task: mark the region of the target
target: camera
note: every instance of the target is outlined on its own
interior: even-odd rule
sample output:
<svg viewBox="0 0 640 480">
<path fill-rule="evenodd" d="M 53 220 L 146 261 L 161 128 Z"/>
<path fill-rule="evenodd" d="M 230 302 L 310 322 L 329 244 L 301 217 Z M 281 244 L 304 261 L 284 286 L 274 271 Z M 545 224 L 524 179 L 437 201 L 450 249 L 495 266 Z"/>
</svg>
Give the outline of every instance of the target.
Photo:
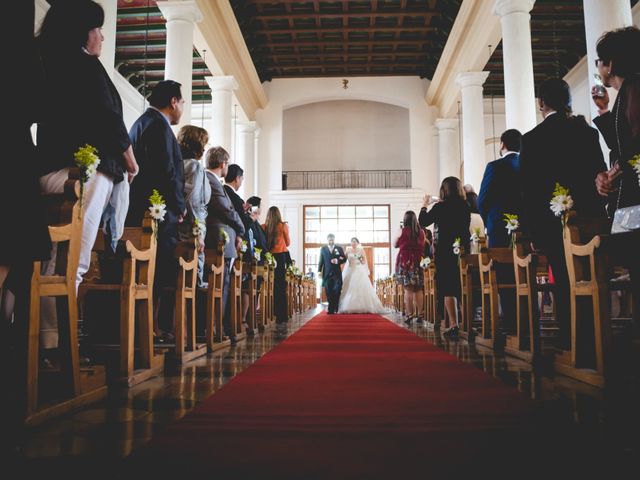
<svg viewBox="0 0 640 480">
<path fill-rule="evenodd" d="M 251 206 L 250 210 L 252 214 L 253 213 L 257 213 L 259 208 L 258 206 Z"/>
</svg>

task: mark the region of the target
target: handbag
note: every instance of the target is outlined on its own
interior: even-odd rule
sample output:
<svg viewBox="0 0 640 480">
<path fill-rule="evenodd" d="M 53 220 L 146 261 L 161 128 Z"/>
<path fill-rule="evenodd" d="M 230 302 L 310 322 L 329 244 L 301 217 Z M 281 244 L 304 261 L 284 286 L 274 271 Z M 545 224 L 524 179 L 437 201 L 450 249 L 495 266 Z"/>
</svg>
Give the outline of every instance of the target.
<svg viewBox="0 0 640 480">
<path fill-rule="evenodd" d="M 640 229 L 640 205 L 629 206 L 631 207 L 618 208 L 615 212 L 611 230 L 611 234 L 627 232 Z"/>
</svg>

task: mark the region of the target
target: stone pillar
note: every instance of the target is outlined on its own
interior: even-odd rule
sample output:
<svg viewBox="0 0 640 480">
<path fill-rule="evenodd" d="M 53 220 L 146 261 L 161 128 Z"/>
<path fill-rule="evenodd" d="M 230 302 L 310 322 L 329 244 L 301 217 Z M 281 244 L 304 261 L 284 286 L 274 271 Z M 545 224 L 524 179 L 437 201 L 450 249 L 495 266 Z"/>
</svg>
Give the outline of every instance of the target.
<svg viewBox="0 0 640 480">
<path fill-rule="evenodd" d="M 483 95 L 483 84 L 490 72 L 460 72 L 456 78 L 456 83 L 461 89 L 463 147 L 464 184 L 471 184 L 476 192 L 479 191 L 486 163 L 485 152 L 484 114 Z"/>
<path fill-rule="evenodd" d="M 534 0 L 497 0 L 494 7 L 494 13 L 501 18 L 505 97 L 506 129 L 516 128 L 523 134 L 536 126 L 536 106 L 532 54 L 530 20 L 530 12 L 534 4 Z"/>
<path fill-rule="evenodd" d="M 438 149 L 439 185 L 444 178 L 451 176 L 459 177 L 460 175 L 459 135 L 458 130 L 458 120 L 449 118 L 438 118 L 435 122 L 435 126 L 438 132 Z"/>
<path fill-rule="evenodd" d="M 218 77 L 205 77 L 212 91 L 212 117 L 211 126 L 209 130 L 211 146 L 221 146 L 231 153 L 232 148 L 233 136 L 232 128 L 233 122 L 233 91 L 237 89 L 238 85 L 233 76 L 222 76 Z"/>
<path fill-rule="evenodd" d="M 102 31 L 104 38 L 100 59 L 108 74 L 113 77 L 115 63 L 116 41 L 117 11 L 117 0 L 98 0 L 98 3 L 104 8 L 105 16 Z"/>
<path fill-rule="evenodd" d="M 254 156 L 253 163 L 254 167 L 253 186 L 253 195 L 259 196 L 258 191 L 259 193 L 259 140 L 261 132 L 261 128 L 257 128 L 255 132 L 254 139 Z"/>
<path fill-rule="evenodd" d="M 595 64 L 595 60 L 598 56 L 596 50 L 596 45 L 598 40 L 605 32 L 619 28 L 633 25 L 633 21 L 630 3 L 628 0 L 583 0 L 585 23 L 585 27 L 587 50 L 587 61 L 589 76 L 589 102 L 591 106 L 592 117 L 598 116 L 597 110 L 591 99 L 591 89 L 595 84 L 594 79 L 594 75 L 597 71 Z M 615 91 L 609 90 L 610 97 L 612 95 L 610 106 L 612 106 L 615 97 L 611 94 Z"/>
<path fill-rule="evenodd" d="M 246 122 L 239 122 L 236 126 L 237 139 L 236 140 L 236 150 L 235 161 L 244 171 L 244 179 L 243 184 L 238 193 L 244 199 L 256 194 L 254 186 L 256 173 L 255 164 L 255 134 L 257 127 L 256 121 L 248 121 Z"/>
<path fill-rule="evenodd" d="M 158 0 L 157 5 L 166 20 L 167 39 L 166 44 L 165 71 L 165 78 L 182 83 L 181 92 L 185 101 L 183 114 L 179 126 L 189 124 L 191 120 L 193 69 L 193 50 L 194 24 L 202 20 L 202 14 L 195 0 Z"/>
</svg>

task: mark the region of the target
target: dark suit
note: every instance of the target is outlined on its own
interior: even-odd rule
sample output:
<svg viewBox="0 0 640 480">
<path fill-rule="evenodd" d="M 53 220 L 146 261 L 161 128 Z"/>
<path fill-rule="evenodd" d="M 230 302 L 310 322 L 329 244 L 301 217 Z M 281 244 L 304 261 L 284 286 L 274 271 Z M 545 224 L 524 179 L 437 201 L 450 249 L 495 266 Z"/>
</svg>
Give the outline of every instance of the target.
<svg viewBox="0 0 640 480">
<path fill-rule="evenodd" d="M 487 164 L 482 181 L 478 201 L 479 210 L 488 232 L 488 247 L 506 247 L 511 243 L 505 227 L 504 213 L 520 214 L 520 200 L 521 194 L 519 174 L 520 167 L 519 154 L 511 153 L 502 158 L 498 159 Z"/>
<path fill-rule="evenodd" d="M 328 312 L 331 314 L 336 313 L 338 309 L 342 286 L 342 272 L 340 266 L 346 262 L 347 258 L 342 248 L 338 245 L 334 245 L 333 252 L 330 251 L 329 247 L 325 245 L 321 248 L 320 257 L 320 261 L 318 267 L 318 272 L 322 274 L 322 285 L 325 289 L 325 292 L 329 302 Z M 331 263 L 332 259 L 337 259 L 337 263 Z"/>
<path fill-rule="evenodd" d="M 605 216 L 604 202 L 595 189 L 595 178 L 598 173 L 606 169 L 596 130 L 588 126 L 582 117 L 567 118 L 558 112 L 549 116 L 535 128 L 523 136 L 520 157 L 520 161 L 523 197 L 522 208 L 522 225 L 532 238 L 533 243 L 547 255 L 555 278 L 557 315 L 560 328 L 560 341 L 563 348 L 568 348 L 570 337 L 570 315 L 568 294 L 569 290 L 568 276 L 564 252 L 561 218 L 555 216 L 550 209 L 549 204 L 556 182 L 568 188 L 574 201 L 574 209 L 578 215 L 588 217 Z"/>
<path fill-rule="evenodd" d="M 225 264 L 223 290 L 223 322 L 226 333 L 229 337 L 234 337 L 235 333 L 231 331 L 230 302 L 228 302 L 230 276 L 232 263 L 236 256 L 236 237 L 245 235 L 244 226 L 221 182 L 212 172 L 205 172 L 211 188 L 211 197 L 208 205 L 207 224 L 207 232 L 205 240 L 205 247 L 216 250 L 221 237 L 220 230 L 224 230 L 227 234 L 229 240 L 224 249 Z"/>
<path fill-rule="evenodd" d="M 510 239 L 505 227 L 504 214 L 507 213 L 520 215 L 520 203 L 521 195 L 519 173 L 520 166 L 518 153 L 511 153 L 486 165 L 478 200 L 479 209 L 488 231 L 488 247 L 509 247 Z M 516 299 L 514 291 L 504 291 L 499 294 L 503 313 L 503 326 L 510 331 L 514 329 L 516 318 Z M 496 275 L 499 283 L 513 284 L 515 280 L 513 267 L 509 265 L 496 265 Z"/>
</svg>

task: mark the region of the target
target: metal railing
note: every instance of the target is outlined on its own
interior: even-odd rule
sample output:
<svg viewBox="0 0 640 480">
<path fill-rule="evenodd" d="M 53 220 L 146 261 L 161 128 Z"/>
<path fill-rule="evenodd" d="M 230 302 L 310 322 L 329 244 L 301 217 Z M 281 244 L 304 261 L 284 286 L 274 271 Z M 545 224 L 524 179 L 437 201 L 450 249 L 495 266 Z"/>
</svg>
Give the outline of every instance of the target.
<svg viewBox="0 0 640 480">
<path fill-rule="evenodd" d="M 282 175 L 282 190 L 343 189 L 381 188 L 385 189 L 398 188 L 411 188 L 411 170 L 344 170 L 342 171 L 284 171 Z"/>
</svg>

